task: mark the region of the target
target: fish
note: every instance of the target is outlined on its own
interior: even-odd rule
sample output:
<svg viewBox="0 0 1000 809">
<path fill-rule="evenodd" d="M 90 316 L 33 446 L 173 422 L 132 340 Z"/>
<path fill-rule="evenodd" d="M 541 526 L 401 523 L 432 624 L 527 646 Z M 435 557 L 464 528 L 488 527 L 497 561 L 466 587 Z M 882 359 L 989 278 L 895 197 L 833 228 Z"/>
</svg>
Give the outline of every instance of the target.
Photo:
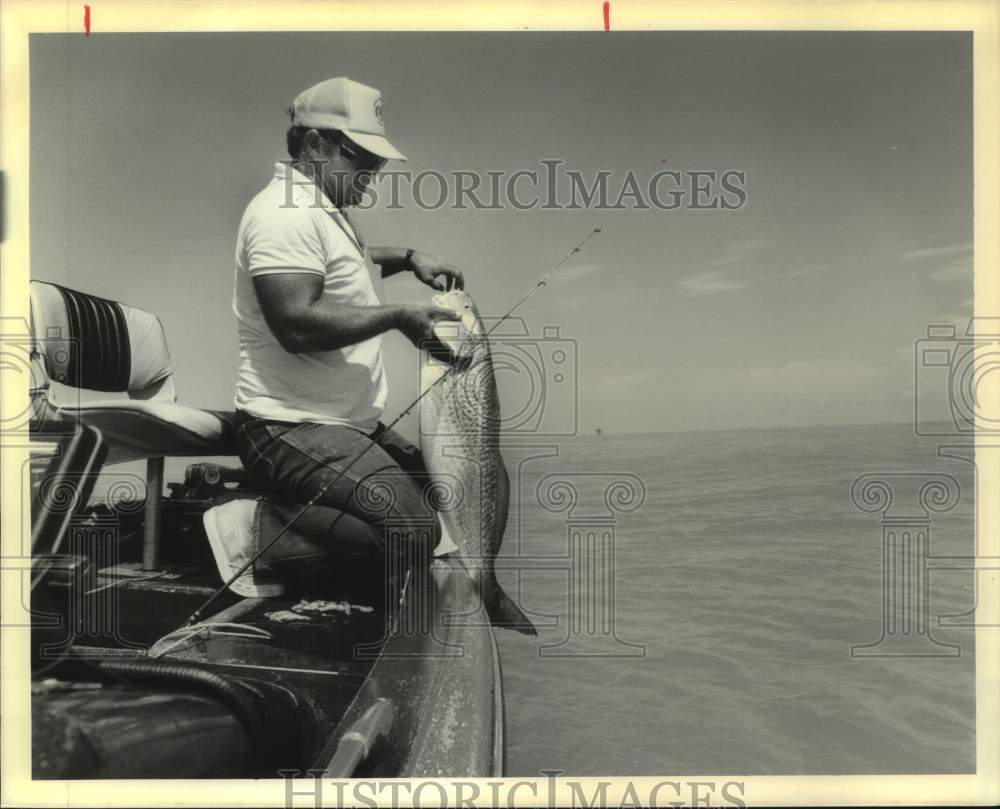
<svg viewBox="0 0 1000 809">
<path fill-rule="evenodd" d="M 458 547 L 459 558 L 475 584 L 491 624 L 535 636 L 538 631 L 517 604 L 505 592 L 496 577 L 494 562 L 502 541 L 508 518 L 510 494 L 509 477 L 500 452 L 501 411 L 489 340 L 476 304 L 465 290 L 454 290 L 433 296 L 432 303 L 460 314 L 461 321 L 436 321 L 434 341 L 424 347 L 420 375 L 421 398 L 419 404 L 420 446 L 431 480 L 446 492 L 455 489 L 452 503 L 442 503 L 439 515 L 444 529 Z"/>
</svg>

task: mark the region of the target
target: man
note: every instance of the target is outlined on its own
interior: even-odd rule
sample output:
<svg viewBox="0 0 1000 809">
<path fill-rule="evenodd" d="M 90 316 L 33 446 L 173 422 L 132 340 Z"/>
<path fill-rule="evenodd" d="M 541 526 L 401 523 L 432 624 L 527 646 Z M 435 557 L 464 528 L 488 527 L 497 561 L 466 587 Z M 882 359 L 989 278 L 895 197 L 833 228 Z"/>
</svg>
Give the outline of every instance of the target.
<svg viewBox="0 0 1000 809">
<path fill-rule="evenodd" d="M 415 344 L 432 336 L 435 320 L 459 318 L 454 312 L 431 305 L 385 305 L 379 297 L 365 257 L 379 267 L 382 278 L 407 270 L 435 290 L 465 286 L 458 268 L 411 249 L 376 247 L 366 248 L 344 210 L 361 201 L 366 186 L 389 159 L 406 159 L 385 137 L 380 92 L 346 78 L 334 78 L 305 90 L 294 100 L 286 143 L 291 160 L 277 163 L 273 179 L 248 205 L 239 226 L 233 306 L 238 322 L 240 356 L 235 401 L 238 451 L 254 485 L 289 502 L 306 503 L 323 491 L 317 503 L 344 511 L 369 523 L 382 535 L 390 522 L 409 552 L 429 553 L 439 539 L 436 516 L 421 492 L 427 477 L 419 451 L 380 422 L 387 395 L 381 334 L 397 328 Z"/>
</svg>

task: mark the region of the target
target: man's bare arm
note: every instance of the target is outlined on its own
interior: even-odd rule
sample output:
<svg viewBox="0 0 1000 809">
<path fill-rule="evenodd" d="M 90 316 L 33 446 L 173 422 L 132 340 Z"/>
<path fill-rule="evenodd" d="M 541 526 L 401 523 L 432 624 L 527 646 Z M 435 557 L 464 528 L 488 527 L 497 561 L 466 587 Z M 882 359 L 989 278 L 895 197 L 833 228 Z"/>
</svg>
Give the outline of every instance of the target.
<svg viewBox="0 0 1000 809">
<path fill-rule="evenodd" d="M 412 271 L 412 267 L 407 257 L 408 250 L 406 248 L 369 246 L 368 253 L 373 263 L 380 265 L 382 278 L 386 278 L 404 271 Z"/>
<path fill-rule="evenodd" d="M 369 246 L 368 252 L 372 262 L 380 266 L 382 277 L 387 278 L 400 272 L 411 271 L 422 282 L 440 291 L 453 288 L 464 289 L 464 280 L 462 271 L 454 265 L 427 254 L 415 251 L 411 252 L 405 248 Z"/>
<path fill-rule="evenodd" d="M 381 306 L 354 306 L 333 302 L 323 297 L 323 278 L 315 273 L 296 272 L 256 276 L 253 281 L 265 320 L 283 348 L 290 353 L 329 351 L 362 342 L 392 329 L 399 329 L 415 344 L 432 336 L 434 320 L 457 320 L 460 316 L 450 310 L 427 304 L 400 304 Z"/>
</svg>

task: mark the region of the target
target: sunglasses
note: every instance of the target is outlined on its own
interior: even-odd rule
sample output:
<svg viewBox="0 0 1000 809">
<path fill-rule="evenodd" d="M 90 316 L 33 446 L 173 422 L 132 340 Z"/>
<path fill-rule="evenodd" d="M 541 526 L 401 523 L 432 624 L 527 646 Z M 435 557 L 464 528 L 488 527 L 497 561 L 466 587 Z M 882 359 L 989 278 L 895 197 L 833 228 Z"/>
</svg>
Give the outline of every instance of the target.
<svg viewBox="0 0 1000 809">
<path fill-rule="evenodd" d="M 357 169 L 375 174 L 381 171 L 387 163 L 388 159 L 371 153 L 352 143 L 341 141 L 339 145 L 342 152 Z"/>
</svg>

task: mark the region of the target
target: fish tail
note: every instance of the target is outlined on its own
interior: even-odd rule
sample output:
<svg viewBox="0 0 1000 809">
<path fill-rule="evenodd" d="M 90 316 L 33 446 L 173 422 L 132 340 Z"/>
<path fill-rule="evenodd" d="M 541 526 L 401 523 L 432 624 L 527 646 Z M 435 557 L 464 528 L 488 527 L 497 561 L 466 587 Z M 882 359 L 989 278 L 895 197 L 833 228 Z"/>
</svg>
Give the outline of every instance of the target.
<svg viewBox="0 0 1000 809">
<path fill-rule="evenodd" d="M 491 623 L 495 626 L 507 629 L 511 629 L 526 635 L 537 635 L 537 631 L 533 624 L 520 608 L 505 592 L 495 578 L 485 584 L 483 595 L 483 602 Z"/>
</svg>

